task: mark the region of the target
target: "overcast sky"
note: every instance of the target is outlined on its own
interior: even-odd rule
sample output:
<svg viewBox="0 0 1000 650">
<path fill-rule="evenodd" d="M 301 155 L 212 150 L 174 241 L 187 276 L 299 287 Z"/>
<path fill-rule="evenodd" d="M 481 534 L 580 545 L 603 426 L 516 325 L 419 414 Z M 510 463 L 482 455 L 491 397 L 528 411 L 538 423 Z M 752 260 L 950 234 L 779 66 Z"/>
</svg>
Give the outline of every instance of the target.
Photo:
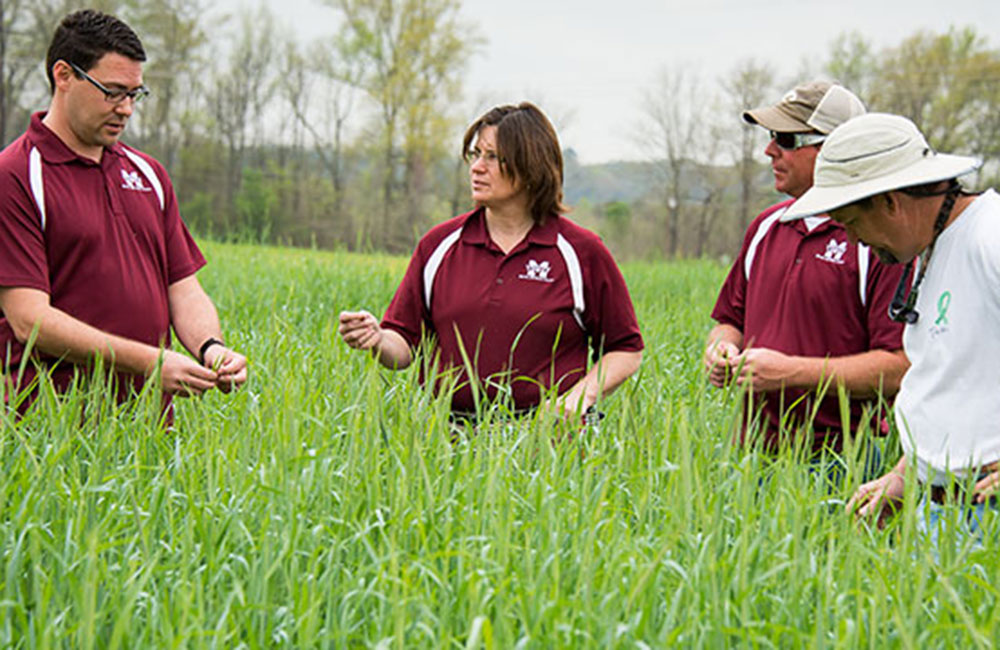
<svg viewBox="0 0 1000 650">
<path fill-rule="evenodd" d="M 994 47 L 1000 47 L 1000 0 L 826 0 L 747 0 L 463 0 L 463 19 L 478 30 L 485 42 L 469 62 L 465 82 L 469 122 L 485 101 L 492 104 L 532 99 L 556 120 L 563 146 L 574 148 L 585 163 L 640 157 L 632 136 L 639 118 L 642 93 L 663 66 L 689 66 L 700 71 L 711 83 L 741 60 L 750 58 L 771 63 L 788 81 L 809 62 L 814 70 L 828 53 L 831 41 L 842 32 L 856 31 L 879 46 L 895 45 L 920 29 L 939 33 L 951 26 L 971 26 Z M 266 0 L 265 4 L 304 41 L 334 34 L 337 14 L 316 0 Z M 222 0 L 223 7 L 257 6 L 245 0 Z"/>
</svg>

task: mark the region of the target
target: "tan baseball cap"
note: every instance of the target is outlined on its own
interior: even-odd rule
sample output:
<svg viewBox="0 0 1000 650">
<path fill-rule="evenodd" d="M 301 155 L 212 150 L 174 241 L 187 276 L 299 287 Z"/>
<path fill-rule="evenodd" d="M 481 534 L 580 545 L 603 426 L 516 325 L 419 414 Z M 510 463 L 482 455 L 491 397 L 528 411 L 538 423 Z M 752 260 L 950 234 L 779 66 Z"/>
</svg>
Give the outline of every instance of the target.
<svg viewBox="0 0 1000 650">
<path fill-rule="evenodd" d="M 781 221 L 789 221 L 816 214 L 823 214 L 865 198 L 902 188 L 956 178 L 980 168 L 981 161 L 971 157 L 939 153 L 930 148 L 925 138 L 913 122 L 902 116 L 878 113 L 870 113 L 851 120 L 835 130 L 827 139 L 815 161 L 814 185 L 783 213 Z"/>
<path fill-rule="evenodd" d="M 826 81 L 812 81 L 797 86 L 786 94 L 777 104 L 744 111 L 742 117 L 747 123 L 761 126 L 771 131 L 800 133 L 817 131 L 822 134 L 828 134 L 841 123 L 866 112 L 864 105 L 855 95 L 841 85 Z"/>
</svg>

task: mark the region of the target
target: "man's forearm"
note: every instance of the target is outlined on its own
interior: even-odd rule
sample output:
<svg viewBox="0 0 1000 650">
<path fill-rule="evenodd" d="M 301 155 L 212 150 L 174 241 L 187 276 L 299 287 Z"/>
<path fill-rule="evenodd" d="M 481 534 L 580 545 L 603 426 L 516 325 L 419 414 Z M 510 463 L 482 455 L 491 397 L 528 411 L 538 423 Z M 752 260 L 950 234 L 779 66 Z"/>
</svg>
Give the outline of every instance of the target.
<svg viewBox="0 0 1000 650">
<path fill-rule="evenodd" d="M 372 353 L 381 365 L 389 369 L 397 370 L 406 368 L 412 363 L 413 353 L 404 337 L 397 332 L 387 328 L 381 328 L 381 337 L 376 345 L 372 349 Z"/>
<path fill-rule="evenodd" d="M 191 355 L 198 358 L 201 346 L 210 338 L 222 339 L 221 328 L 217 310 L 194 276 L 189 277 L 175 283 L 168 288 L 168 295 L 171 323 L 178 338 Z"/>
<path fill-rule="evenodd" d="M 156 365 L 161 352 L 158 348 L 99 330 L 51 306 L 46 306 L 33 314 L 27 336 L 17 336 L 26 342 L 37 328 L 34 347 L 51 356 L 82 364 L 88 363 L 99 357 L 118 370 L 146 376 Z"/>
<path fill-rule="evenodd" d="M 609 395 L 638 370 L 641 362 L 642 351 L 614 351 L 604 354 L 600 359 L 577 384 L 572 387 L 561 399 L 567 409 L 582 411 L 595 403 L 601 397 Z"/>
<path fill-rule="evenodd" d="M 791 357 L 795 369 L 786 385 L 797 388 L 814 389 L 822 383 L 832 379 L 835 384 L 841 384 L 856 397 L 872 397 L 878 394 L 889 396 L 898 392 L 902 378 L 909 366 L 909 362 L 902 351 L 873 350 L 849 356 L 824 358 L 820 357 Z"/>
<path fill-rule="evenodd" d="M 744 340 L 743 333 L 738 329 L 730 324 L 720 323 L 712 328 L 707 338 L 706 345 L 710 347 L 721 342 L 731 343 L 739 349 L 743 349 Z"/>
</svg>

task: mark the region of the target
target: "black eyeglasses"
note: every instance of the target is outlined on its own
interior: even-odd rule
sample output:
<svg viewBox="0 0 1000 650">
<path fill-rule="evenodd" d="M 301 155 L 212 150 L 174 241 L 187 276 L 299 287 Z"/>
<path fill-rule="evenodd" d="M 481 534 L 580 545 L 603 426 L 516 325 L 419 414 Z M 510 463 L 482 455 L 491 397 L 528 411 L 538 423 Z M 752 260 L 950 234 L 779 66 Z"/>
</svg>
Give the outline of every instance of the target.
<svg viewBox="0 0 1000 650">
<path fill-rule="evenodd" d="M 826 139 L 826 135 L 813 133 L 803 133 L 781 132 L 770 131 L 770 136 L 777 146 L 782 149 L 789 151 L 822 143 Z"/>
<path fill-rule="evenodd" d="M 140 86 L 131 90 L 117 89 L 113 90 L 106 87 L 88 74 L 78 66 L 72 62 L 68 62 L 72 69 L 80 76 L 88 81 L 104 94 L 105 100 L 110 103 L 117 104 L 123 102 L 126 98 L 131 99 L 134 104 L 140 103 L 144 99 L 150 94 L 150 90 L 144 86 Z"/>
</svg>

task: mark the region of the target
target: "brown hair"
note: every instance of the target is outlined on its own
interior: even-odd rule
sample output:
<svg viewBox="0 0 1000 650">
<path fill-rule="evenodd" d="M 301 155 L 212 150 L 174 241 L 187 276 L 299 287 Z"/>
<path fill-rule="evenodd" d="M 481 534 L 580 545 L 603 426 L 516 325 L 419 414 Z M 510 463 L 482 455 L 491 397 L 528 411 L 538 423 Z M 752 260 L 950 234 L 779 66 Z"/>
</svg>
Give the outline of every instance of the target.
<svg viewBox="0 0 1000 650">
<path fill-rule="evenodd" d="M 482 128 L 494 125 L 497 129 L 496 142 L 501 174 L 526 189 L 528 196 L 528 208 L 535 223 L 542 223 L 548 215 L 568 212 L 569 208 L 563 205 L 563 160 L 557 135 L 551 123 L 539 108 L 530 102 L 523 102 L 517 105 L 504 105 L 493 108 L 470 125 L 463 139 L 463 157 L 468 161 L 470 157 L 470 145 Z"/>
</svg>

